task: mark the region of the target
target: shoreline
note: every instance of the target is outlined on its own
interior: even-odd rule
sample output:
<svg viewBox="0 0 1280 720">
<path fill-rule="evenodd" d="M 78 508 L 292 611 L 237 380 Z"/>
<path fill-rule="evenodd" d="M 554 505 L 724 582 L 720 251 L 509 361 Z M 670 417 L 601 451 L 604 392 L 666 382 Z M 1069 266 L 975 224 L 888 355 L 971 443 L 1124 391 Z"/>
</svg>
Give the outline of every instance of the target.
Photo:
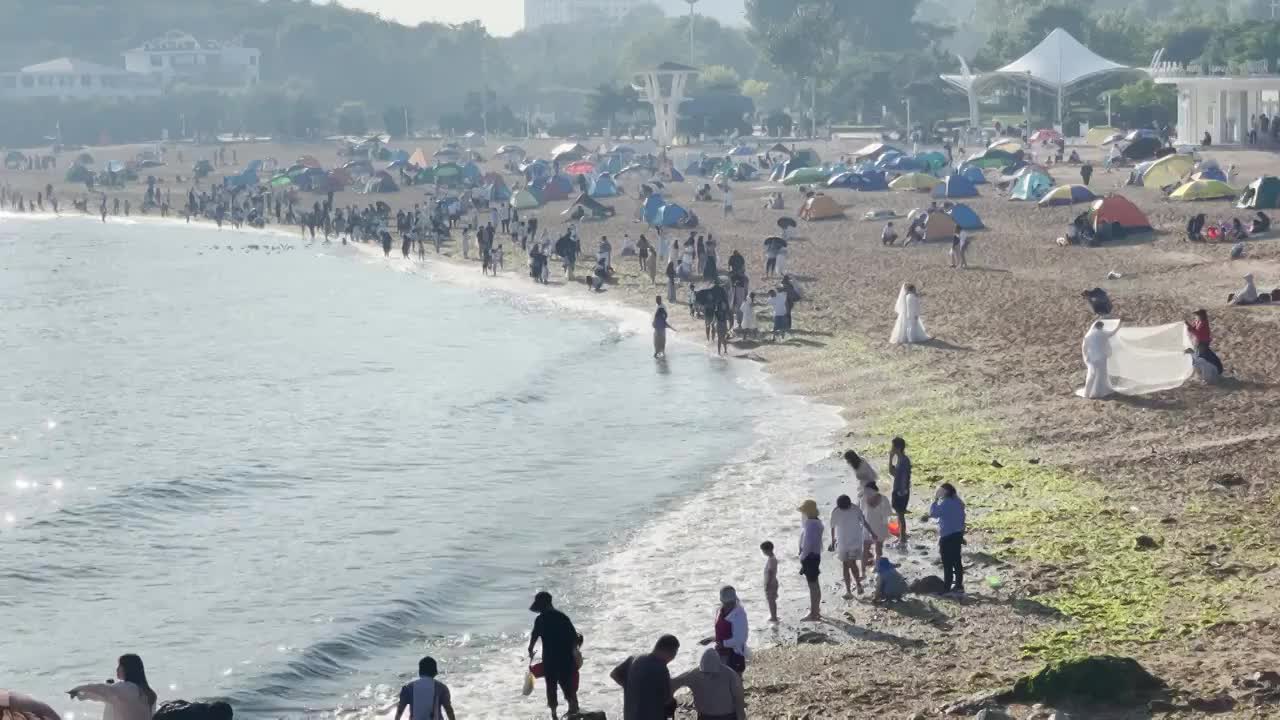
<svg viewBox="0 0 1280 720">
<path fill-rule="evenodd" d="M 925 202 L 917 194 L 840 192 L 849 220 L 804 224 L 791 261 L 811 297 L 798 308 L 796 341 L 742 348 L 768 375 L 804 397 L 839 407 L 847 427 L 880 449 L 893 433 L 915 438 L 918 496 L 940 478 L 959 480 L 975 514 L 973 535 L 994 549 L 1004 587 L 970 604 L 918 602 L 905 613 L 875 612 L 876 636 L 833 637 L 841 644 L 792 647 L 760 654 L 748 676 L 749 701 L 767 717 L 785 717 L 797 708 L 818 709 L 818 717 L 849 715 L 850 692 L 866 717 L 914 708 L 932 718 L 946 701 L 999 685 L 1053 657 L 1097 650 L 1133 655 L 1185 695 L 1227 692 L 1229 679 L 1280 661 L 1264 640 L 1280 578 L 1272 562 L 1280 537 L 1269 519 L 1280 506 L 1280 491 L 1262 480 L 1280 471 L 1271 448 L 1280 432 L 1267 410 L 1280 400 L 1274 308 L 1232 309 L 1220 304 L 1244 271 L 1258 272 L 1260 288 L 1280 283 L 1280 246 L 1266 240 L 1249 243 L 1246 261 L 1227 262 L 1225 246 L 1179 243 L 1180 226 L 1188 212 L 1208 212 L 1213 220 L 1232 216 L 1227 204 L 1167 204 L 1149 189 L 1123 187 L 1124 173 L 1096 173 L 1093 185 L 1123 193 L 1149 214 L 1158 234 L 1134 243 L 1094 248 L 1055 248 L 1050 240 L 1080 207 L 1040 209 L 995 198 L 987 185 L 971 203 L 990 228 L 974 235 L 974 269 L 960 273 L 946 269 L 945 250 L 934 246 L 882 250 L 873 239 L 880 226 L 855 220 L 868 206 L 906 211 Z M 1102 285 L 1116 296 L 1126 322 L 1165 323 L 1199 306 L 1209 308 L 1233 379 L 1217 388 L 1189 386 L 1153 397 L 1090 403 L 1069 396 L 1081 372 L 1077 344 L 1087 318 L 1078 293 Z M 726 252 L 737 246 L 748 257 L 748 272 L 759 269 L 756 244 L 776 215 L 753 208 L 755 189 L 741 184 L 739 216 L 721 222 L 712 206 L 699 206 Z M 896 286 L 910 279 L 922 286 L 925 324 L 946 345 L 899 349 L 886 344 Z M 655 292 L 623 257 L 619 282 L 606 294 L 642 311 Z M 1210 151 L 1240 164 L 1242 182 L 1267 171 L 1275 155 L 1249 151 Z M 583 236 L 640 231 L 624 217 L 633 200 L 618 197 L 619 219 L 583 225 Z M 1161 544 L 1156 552 L 1136 553 L 1132 541 L 1149 533 Z M 1208 479 L 1227 473 L 1241 478 L 1244 484 L 1218 485 Z M 537 212 L 552 226 L 564 202 Z M 897 656 L 910 658 L 915 672 L 892 667 Z M 411 195 L 354 196 L 359 203 Z M 1061 183 L 1074 181 L 1069 169 L 1054 172 Z M 1244 705 L 1222 717 L 1250 717 Z M 672 189 L 683 203 L 688 186 Z M 813 143 L 830 152 L 840 143 Z M 883 451 L 868 455 L 881 467 Z M 1026 643 L 1023 634 L 1050 642 Z"/>
</svg>

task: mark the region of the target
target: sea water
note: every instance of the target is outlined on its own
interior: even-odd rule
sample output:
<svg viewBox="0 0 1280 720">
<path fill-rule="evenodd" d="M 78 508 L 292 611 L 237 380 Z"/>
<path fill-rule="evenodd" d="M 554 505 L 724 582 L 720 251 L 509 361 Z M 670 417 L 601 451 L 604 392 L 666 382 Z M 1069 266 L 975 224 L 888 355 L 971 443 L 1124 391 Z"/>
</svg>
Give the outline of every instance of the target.
<svg viewBox="0 0 1280 720">
<path fill-rule="evenodd" d="M 685 642 L 676 670 L 696 664 L 698 639 L 711 634 L 718 587 L 738 585 L 755 622 L 754 648 L 773 642 L 760 592 L 760 540 L 774 539 L 783 558 L 793 554 L 797 506 L 823 473 L 835 412 L 774 392 L 752 362 L 717 359 L 701 344 L 701 323 L 675 309 L 671 322 L 697 342 L 673 343 L 667 363 L 652 360 L 646 315 L 581 291 L 535 287 L 517 274 L 485 280 L 472 268 L 384 259 L 376 252 L 275 234 L 143 220 L 0 216 L 0 638 L 0 676 L 9 687 L 49 701 L 70 720 L 99 716 L 102 706 L 66 700 L 65 689 L 111 676 L 119 653 L 142 654 L 160 699 L 223 697 L 244 717 L 383 716 L 423 655 L 436 656 L 464 717 L 546 718 L 542 691 L 520 696 L 532 594 L 547 588 L 585 636 L 582 705 L 617 712 L 619 695 L 606 678 L 609 667 L 670 631 Z"/>
</svg>

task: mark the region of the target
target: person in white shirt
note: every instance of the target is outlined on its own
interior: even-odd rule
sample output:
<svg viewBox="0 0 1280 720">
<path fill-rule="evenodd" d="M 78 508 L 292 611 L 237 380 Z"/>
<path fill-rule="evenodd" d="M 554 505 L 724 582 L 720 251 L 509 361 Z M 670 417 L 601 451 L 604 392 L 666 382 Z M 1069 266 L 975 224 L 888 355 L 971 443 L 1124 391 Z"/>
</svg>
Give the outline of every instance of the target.
<svg viewBox="0 0 1280 720">
<path fill-rule="evenodd" d="M 777 340 L 780 336 L 784 338 L 788 328 L 786 322 L 788 314 L 787 299 L 785 294 L 780 294 L 775 290 L 769 290 L 768 302 L 773 311 L 773 339 Z"/>
<path fill-rule="evenodd" d="M 868 535 L 874 538 L 874 533 L 860 509 L 854 505 L 848 495 L 840 495 L 830 517 L 830 527 L 831 539 L 829 550 L 835 552 L 841 565 L 846 591 L 844 599 L 852 599 L 853 595 L 850 580 L 851 576 L 859 595 L 863 594 L 862 578 L 858 563 L 863 558 L 864 538 Z"/>
<path fill-rule="evenodd" d="M 733 193 L 731 187 L 726 184 L 723 193 L 723 214 L 725 218 L 733 214 Z"/>
<path fill-rule="evenodd" d="M 861 457 L 853 450 L 847 450 L 843 456 L 846 461 L 854 472 L 857 488 L 856 496 L 861 499 L 866 486 L 877 482 L 878 474 L 876 470 L 868 460 Z"/>
<path fill-rule="evenodd" d="M 719 593 L 720 605 L 716 610 L 713 642 L 724 663 L 740 675 L 745 671 L 749 628 L 747 615 L 739 600 L 735 589 L 731 586 L 724 586 Z"/>
<path fill-rule="evenodd" d="M 748 297 L 744 299 L 739 308 L 741 319 L 739 327 L 739 331 L 746 337 L 754 337 L 758 330 L 758 323 L 754 312 L 755 293 L 749 293 Z"/>
<path fill-rule="evenodd" d="M 889 536 L 889 523 L 893 510 L 890 500 L 880 493 L 876 483 L 872 482 L 863 487 L 859 502 L 859 508 L 871 529 L 871 534 L 864 536 L 863 575 L 867 574 L 873 551 L 875 559 L 883 558 L 883 547 L 885 539 Z"/>
<path fill-rule="evenodd" d="M 810 600 L 810 612 L 802 621 L 809 622 L 821 622 L 821 586 L 819 581 L 824 529 L 818 515 L 818 507 L 815 500 L 807 499 L 798 509 L 804 518 L 799 546 L 799 556 L 801 563 L 801 574 L 805 577 L 808 584 Z"/>
<path fill-rule="evenodd" d="M 143 662 L 139 656 L 127 653 L 119 658 L 116 673 L 117 682 L 80 685 L 68 692 L 72 699 L 95 701 L 105 703 L 102 720 L 152 720 L 158 696 L 148 684 Z"/>
</svg>

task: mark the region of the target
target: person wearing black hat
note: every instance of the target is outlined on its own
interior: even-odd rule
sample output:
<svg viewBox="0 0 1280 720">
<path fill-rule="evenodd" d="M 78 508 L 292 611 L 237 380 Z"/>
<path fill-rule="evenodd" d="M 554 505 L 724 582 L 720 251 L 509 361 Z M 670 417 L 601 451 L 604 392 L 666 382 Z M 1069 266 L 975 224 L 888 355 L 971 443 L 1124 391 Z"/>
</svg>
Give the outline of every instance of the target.
<svg viewBox="0 0 1280 720">
<path fill-rule="evenodd" d="M 534 656 L 537 643 L 541 640 L 543 668 L 548 704 L 553 718 L 557 718 L 557 686 L 563 693 L 571 716 L 579 711 L 577 696 L 576 677 L 576 655 L 578 633 L 570 619 L 563 613 L 553 607 L 551 594 L 543 591 L 537 593 L 529 611 L 539 614 L 532 629 L 528 650 L 530 659 Z"/>
</svg>

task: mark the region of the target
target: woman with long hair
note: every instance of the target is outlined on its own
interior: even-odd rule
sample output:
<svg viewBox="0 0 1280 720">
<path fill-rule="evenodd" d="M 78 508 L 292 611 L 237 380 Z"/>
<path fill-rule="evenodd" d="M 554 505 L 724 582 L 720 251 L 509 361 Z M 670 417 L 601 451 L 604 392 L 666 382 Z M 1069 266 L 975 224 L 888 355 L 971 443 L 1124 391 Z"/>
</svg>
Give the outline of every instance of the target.
<svg viewBox="0 0 1280 720">
<path fill-rule="evenodd" d="M 69 691 L 69 695 L 74 699 L 95 701 L 104 703 L 103 720 L 151 720 L 157 703 L 157 696 L 148 683 L 142 659 L 133 653 L 120 656 L 116 670 L 117 682 L 88 684 L 79 686 Z"/>
</svg>

